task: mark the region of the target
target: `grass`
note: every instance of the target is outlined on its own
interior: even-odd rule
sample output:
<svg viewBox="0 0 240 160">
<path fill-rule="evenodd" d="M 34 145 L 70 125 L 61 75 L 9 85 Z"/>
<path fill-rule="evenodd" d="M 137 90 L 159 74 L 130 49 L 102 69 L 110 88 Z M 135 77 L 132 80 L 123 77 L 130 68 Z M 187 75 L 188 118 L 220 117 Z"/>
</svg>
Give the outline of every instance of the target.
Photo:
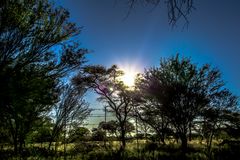
<svg viewBox="0 0 240 160">
<path fill-rule="evenodd" d="M 104 142 L 92 141 L 75 143 L 67 144 L 67 148 L 66 155 L 67 159 L 92 160 L 111 160 L 115 159 L 144 160 L 148 160 L 152 159 L 156 160 L 161 159 L 161 160 L 168 159 L 172 160 L 183 159 L 193 159 L 204 160 L 209 158 L 206 154 L 205 150 L 206 144 L 204 141 L 201 143 L 197 140 L 193 140 L 189 142 L 189 148 L 187 154 L 183 156 L 180 149 L 180 144 L 173 143 L 172 141 L 166 141 L 166 145 L 161 145 L 144 140 L 139 140 L 137 148 L 137 140 L 127 140 L 126 151 L 120 155 L 118 151 L 120 145 L 119 141 L 107 141 L 107 147 L 104 146 Z M 64 148 L 63 144 L 59 144 L 57 152 L 53 150 L 47 151 L 48 143 L 40 144 L 36 143 L 34 144 L 30 144 L 27 146 L 26 157 L 23 156 L 24 159 L 64 159 Z M 219 141 L 215 140 L 213 144 L 213 154 L 210 158 L 215 159 L 223 160 L 228 159 L 234 159 L 234 156 L 239 156 L 240 146 L 233 146 L 229 145 L 219 146 Z M 19 157 L 12 156 L 12 148 L 7 145 L 0 155 L 0 159 L 18 159 Z M 54 149 L 54 143 L 52 147 Z"/>
</svg>

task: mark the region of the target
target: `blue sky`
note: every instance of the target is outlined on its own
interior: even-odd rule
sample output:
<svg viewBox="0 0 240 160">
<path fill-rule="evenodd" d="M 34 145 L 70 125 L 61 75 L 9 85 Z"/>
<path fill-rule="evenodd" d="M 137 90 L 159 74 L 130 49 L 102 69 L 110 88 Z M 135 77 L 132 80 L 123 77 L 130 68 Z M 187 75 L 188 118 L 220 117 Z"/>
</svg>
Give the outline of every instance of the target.
<svg viewBox="0 0 240 160">
<path fill-rule="evenodd" d="M 90 64 L 101 64 L 107 66 L 114 64 L 134 64 L 138 66 L 140 71 L 149 66 L 157 66 L 161 57 L 167 57 L 179 53 L 184 56 L 191 57 L 194 63 L 201 65 L 205 63 L 209 63 L 214 67 L 219 68 L 223 74 L 223 78 L 230 90 L 237 95 L 240 95 L 240 39 L 240 12 L 239 8 L 240 4 L 240 0 L 195 0 L 195 4 L 196 10 L 192 12 L 190 19 L 190 23 L 187 29 L 182 30 L 182 24 L 178 24 L 178 27 L 172 29 L 168 24 L 166 8 L 164 3 L 153 10 L 151 6 L 145 7 L 140 5 L 133 10 L 127 19 L 123 20 L 128 10 L 126 3 L 122 0 L 58 0 L 56 5 L 61 5 L 70 11 L 71 20 L 79 25 L 84 27 L 78 39 L 82 46 L 94 51 L 87 57 Z"/>
</svg>

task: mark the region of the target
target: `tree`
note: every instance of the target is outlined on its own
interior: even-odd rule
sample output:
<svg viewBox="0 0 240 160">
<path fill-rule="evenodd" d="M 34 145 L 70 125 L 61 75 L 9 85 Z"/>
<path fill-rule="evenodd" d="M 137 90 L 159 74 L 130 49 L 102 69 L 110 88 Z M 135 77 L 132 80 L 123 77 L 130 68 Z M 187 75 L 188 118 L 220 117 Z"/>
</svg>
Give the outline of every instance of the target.
<svg viewBox="0 0 240 160">
<path fill-rule="evenodd" d="M 126 132 L 126 124 L 130 118 L 130 114 L 133 107 L 131 104 L 131 96 L 130 96 L 132 92 L 128 87 L 123 84 L 119 77 L 124 73 L 116 67 L 118 66 L 113 65 L 113 66 L 107 69 L 101 66 L 90 66 L 85 68 L 84 73 L 86 74 L 81 74 L 81 73 L 73 79 L 73 81 L 76 86 L 84 84 L 84 85 L 88 86 L 94 90 L 99 96 L 98 100 L 106 104 L 108 111 L 114 114 L 120 128 L 120 132 L 121 146 L 119 151 L 121 152 L 125 149 L 126 143 L 126 138 L 125 140 Z"/>
<path fill-rule="evenodd" d="M 231 115 L 238 115 L 232 113 L 237 113 L 236 111 L 238 103 L 237 101 L 237 97 L 233 95 L 226 89 L 212 94 L 213 98 L 211 102 L 211 105 L 205 110 L 204 110 L 202 119 L 203 127 L 203 132 L 207 142 L 207 152 L 208 156 L 213 156 L 211 155 L 212 143 L 213 137 L 215 136 L 217 132 L 221 130 L 225 127 L 232 124 L 230 123 L 235 122 L 230 120 Z"/>
<path fill-rule="evenodd" d="M 70 129 L 69 136 L 68 138 L 70 143 L 82 141 L 88 140 L 90 136 L 90 132 L 88 128 L 84 127 L 79 127 L 75 128 L 71 130 Z"/>
<path fill-rule="evenodd" d="M 68 40 L 79 34 L 80 30 L 75 24 L 68 21 L 69 14 L 64 8 L 57 8 L 46 0 L 9 0 L 2 0 L 0 6 L 0 71 L 0 114 L 5 125 L 4 127 L 8 130 L 13 140 L 15 153 L 21 152 L 27 133 L 31 130 L 33 123 L 43 114 L 49 111 L 58 98 L 58 93 L 57 86 L 62 77 L 75 69 L 79 69 L 85 61 L 84 56 L 87 50 L 80 48 L 77 43 L 73 43 Z"/>
<path fill-rule="evenodd" d="M 48 77 L 44 78 L 46 74 L 44 70 L 38 67 L 32 66 L 31 68 L 23 69 L 20 71 L 14 71 L 14 74 L 10 75 L 3 75 L 10 79 L 9 80 L 4 88 L 9 90 L 4 90 L 0 93 L 7 93 L 3 97 L 7 98 L 0 102 L 8 102 L 8 104 L 1 106 L 1 115 L 4 121 L 4 126 L 9 132 L 14 145 L 15 152 L 20 152 L 25 144 L 25 140 L 27 135 L 31 130 L 33 126 L 35 121 L 36 121 L 51 108 L 51 104 L 55 102 L 56 98 L 56 94 L 57 90 L 55 90 L 56 82 L 49 78 Z"/>
<path fill-rule="evenodd" d="M 189 16 L 191 13 L 195 8 L 194 4 L 194 0 L 167 0 L 163 2 L 167 5 L 167 9 L 169 24 L 172 26 L 176 26 L 177 22 L 181 20 L 182 18 L 185 22 L 185 26 L 189 24 Z M 127 18 L 128 17 L 131 11 L 132 10 L 133 10 L 135 6 L 139 4 L 152 5 L 155 7 L 159 5 L 161 5 L 162 0 L 127 0 L 129 6 L 129 10 L 127 14 Z"/>
<path fill-rule="evenodd" d="M 179 58 L 178 53 L 176 56 L 168 59 L 162 59 L 160 62 L 160 67 L 151 68 L 145 71 L 140 81 L 139 89 L 142 93 L 146 93 L 157 101 L 162 112 L 169 120 L 172 126 L 174 126 L 175 131 L 181 139 L 181 147 L 184 154 L 187 150 L 187 136 L 190 132 L 195 119 L 201 118 L 202 113 L 212 108 L 219 109 L 232 109 L 236 107 L 237 101 L 236 97 L 229 91 L 225 88 L 221 76 L 220 71 L 214 68 L 214 70 L 207 64 L 200 68 L 199 68 L 194 64 L 191 63 L 190 59 L 186 58 Z"/>
<path fill-rule="evenodd" d="M 104 141 L 106 137 L 105 132 L 102 130 L 98 128 L 93 128 L 92 131 L 92 140 L 97 141 Z"/>
<path fill-rule="evenodd" d="M 39 118 L 39 120 L 35 121 L 35 122 L 32 129 L 28 134 L 27 136 L 27 140 L 31 142 L 32 143 L 36 143 L 34 142 L 41 143 L 41 147 L 43 142 L 49 142 L 51 137 L 52 128 L 53 126 L 52 119 L 48 117 L 44 116 L 44 117 Z"/>
<path fill-rule="evenodd" d="M 117 135 L 117 132 L 120 132 L 121 135 L 121 128 L 118 126 L 120 126 L 117 121 L 111 120 L 112 121 L 104 122 L 105 121 L 100 122 L 98 128 L 106 131 L 112 135 L 114 134 Z M 133 124 L 131 122 L 127 121 L 125 125 L 126 134 L 129 133 L 131 133 L 135 128 Z"/>
<path fill-rule="evenodd" d="M 49 142 L 49 150 L 54 139 L 57 141 L 61 133 L 64 131 L 64 145 L 65 143 L 66 137 L 66 133 L 72 122 L 78 123 L 78 125 L 82 124 L 89 114 L 90 114 L 91 110 L 88 105 L 83 98 L 84 95 L 86 91 L 85 88 L 78 86 L 78 88 L 76 88 L 70 84 L 69 84 L 62 86 L 62 93 L 60 96 L 61 98 L 58 104 L 56 104 L 54 111 L 55 112 L 55 116 L 53 117 L 54 121 L 54 125 L 52 131 L 51 138 Z"/>
<path fill-rule="evenodd" d="M 225 115 L 223 119 L 224 119 L 225 125 L 224 123 L 226 133 L 231 137 L 236 138 L 236 139 L 240 138 L 240 112 L 238 111 L 231 111 L 233 112 L 229 112 L 226 114 Z"/>
<path fill-rule="evenodd" d="M 128 121 L 125 123 L 125 130 L 126 134 L 129 134 L 135 130 L 135 128 L 133 124 L 134 123 L 132 123 Z M 118 129 L 121 134 L 121 128 Z"/>
<path fill-rule="evenodd" d="M 111 135 L 117 135 L 117 130 L 118 126 L 117 121 L 113 120 L 106 122 L 104 121 L 100 122 L 98 128 L 106 131 Z"/>
<path fill-rule="evenodd" d="M 154 129 L 155 133 L 159 136 L 160 140 L 164 145 L 165 143 L 165 137 L 166 137 L 169 130 L 169 126 L 170 124 L 168 119 L 164 114 L 162 110 L 161 104 L 153 97 L 148 95 L 148 94 L 137 89 L 136 92 L 134 100 L 134 103 L 136 107 L 133 114 L 140 120 L 140 122 L 144 123 L 148 125 L 153 129 Z M 138 79 L 136 83 L 136 88 L 140 88 L 141 83 L 138 83 Z"/>
</svg>

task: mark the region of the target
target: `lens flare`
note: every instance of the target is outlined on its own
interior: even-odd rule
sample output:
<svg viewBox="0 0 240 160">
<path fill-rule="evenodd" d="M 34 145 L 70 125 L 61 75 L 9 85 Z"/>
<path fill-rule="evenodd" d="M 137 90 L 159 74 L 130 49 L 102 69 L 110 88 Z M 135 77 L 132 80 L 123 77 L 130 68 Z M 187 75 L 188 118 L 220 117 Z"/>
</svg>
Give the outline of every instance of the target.
<svg viewBox="0 0 240 160">
<path fill-rule="evenodd" d="M 120 70 L 122 70 L 124 72 L 122 76 L 120 78 L 121 82 L 122 80 L 124 84 L 129 87 L 133 87 L 134 86 L 136 77 L 139 72 L 137 70 L 135 66 L 127 65 L 123 65 L 125 66 L 120 66 Z"/>
<path fill-rule="evenodd" d="M 136 75 L 136 73 L 126 70 L 124 71 L 124 75 L 120 78 L 123 82 L 124 84 L 130 87 L 134 86 Z"/>
</svg>

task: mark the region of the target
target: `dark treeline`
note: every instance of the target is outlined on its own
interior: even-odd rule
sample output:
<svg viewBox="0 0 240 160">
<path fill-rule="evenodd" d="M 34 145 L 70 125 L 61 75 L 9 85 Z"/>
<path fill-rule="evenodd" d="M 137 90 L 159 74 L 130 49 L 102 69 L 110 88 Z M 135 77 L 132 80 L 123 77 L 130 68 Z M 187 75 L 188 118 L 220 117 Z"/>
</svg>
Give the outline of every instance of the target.
<svg viewBox="0 0 240 160">
<path fill-rule="evenodd" d="M 219 70 L 207 64 L 200 67 L 192 63 L 189 58 L 180 58 L 178 54 L 167 59 L 161 59 L 159 67 L 155 67 L 145 70 L 144 74 L 139 74 L 134 88 L 127 87 L 118 77 L 123 73 L 115 65 L 107 69 L 101 66 L 93 66 L 85 68 L 84 74 L 81 73 L 72 80 L 76 86 L 81 85 L 91 87 L 99 96 L 99 100 L 105 104 L 107 108 L 116 118 L 116 122 L 112 121 L 101 123 L 102 128 L 112 134 L 114 129 L 114 123 L 118 125 L 120 134 L 118 136 L 121 141 L 120 153 L 124 151 L 126 146 L 126 139 L 127 127 L 130 120 L 135 120 L 149 127 L 152 131 L 147 132 L 147 139 L 155 135 L 153 142 L 163 145 L 170 139 L 180 140 L 181 146 L 181 152 L 184 156 L 188 151 L 188 142 L 197 138 L 201 143 L 205 141 L 205 152 L 207 156 L 211 157 L 213 140 L 217 138 L 222 140 L 227 139 L 238 143 L 239 133 L 239 115 L 238 100 L 225 86 L 225 84 L 221 78 L 221 74 Z"/>
<path fill-rule="evenodd" d="M 239 156 L 240 144 L 240 116 L 238 98 L 227 89 L 218 69 L 206 64 L 202 66 L 193 63 L 190 58 L 182 57 L 178 54 L 169 58 L 162 58 L 158 67 L 147 68 L 144 73 L 138 74 L 134 86 L 128 86 L 119 78 L 125 73 L 115 65 L 109 68 L 99 65 L 90 66 L 86 64 L 85 56 L 89 51 L 81 46 L 74 39 L 82 30 L 69 20 L 69 12 L 61 7 L 57 7 L 47 0 L 2 0 L 0 3 L 0 128 L 0 158 L 5 159 L 17 158 L 44 159 L 62 158 L 67 159 L 195 159 L 227 159 Z M 87 91 L 93 91 L 98 95 L 98 99 L 105 107 L 105 111 L 114 116 L 113 120 L 99 122 L 99 126 L 90 130 L 82 125 L 87 120 L 92 110 L 84 99 Z"/>
</svg>

